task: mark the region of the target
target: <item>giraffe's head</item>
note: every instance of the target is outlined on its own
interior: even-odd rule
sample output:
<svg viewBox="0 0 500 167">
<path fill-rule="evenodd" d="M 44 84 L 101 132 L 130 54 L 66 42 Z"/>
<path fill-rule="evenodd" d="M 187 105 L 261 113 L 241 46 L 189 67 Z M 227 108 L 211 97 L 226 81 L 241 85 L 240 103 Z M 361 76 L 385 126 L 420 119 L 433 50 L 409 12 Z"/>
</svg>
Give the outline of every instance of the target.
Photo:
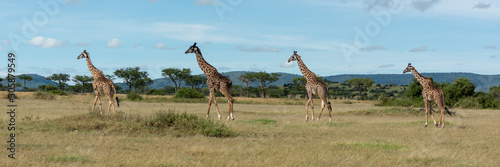
<svg viewBox="0 0 500 167">
<path fill-rule="evenodd" d="M 198 44 L 196 42 L 184 53 L 186 54 L 190 53 L 194 53 L 199 52 L 199 48 L 195 45 Z"/>
<path fill-rule="evenodd" d="M 292 62 L 290 61 L 294 61 L 299 60 L 297 59 L 301 57 L 297 54 L 297 51 L 294 51 L 294 54 L 289 58 L 288 63 Z"/>
<path fill-rule="evenodd" d="M 404 71 L 403 72 L 404 75 L 406 72 L 412 72 L 415 68 L 410 64 L 412 63 L 408 63 L 408 65 Z"/>
<path fill-rule="evenodd" d="M 85 49 L 77 58 L 77 59 L 84 58 L 88 58 L 89 54 L 88 51 L 87 53 Z"/>
</svg>

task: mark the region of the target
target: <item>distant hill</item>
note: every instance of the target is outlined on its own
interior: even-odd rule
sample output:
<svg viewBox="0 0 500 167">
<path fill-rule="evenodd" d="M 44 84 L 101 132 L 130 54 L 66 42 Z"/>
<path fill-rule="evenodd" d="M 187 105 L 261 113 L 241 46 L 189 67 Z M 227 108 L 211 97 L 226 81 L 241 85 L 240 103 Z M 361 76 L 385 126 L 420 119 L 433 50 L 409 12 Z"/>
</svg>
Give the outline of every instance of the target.
<svg viewBox="0 0 500 167">
<path fill-rule="evenodd" d="M 38 86 L 43 85 L 49 85 L 47 84 L 57 85 L 57 83 L 51 80 L 47 80 L 46 77 L 36 74 L 25 74 L 32 77 L 34 79 L 31 81 L 27 82 L 26 87 L 31 88 L 38 88 Z M 2 85 L 6 86 L 8 82 L 6 81 L 5 76 L 1 78 L 5 79 L 2 81 Z M 22 80 L 18 78 L 16 79 L 16 83 L 20 83 L 23 84 L 23 80 Z"/>
<path fill-rule="evenodd" d="M 452 83 L 457 78 L 469 78 L 476 86 L 476 91 L 482 91 L 487 92 L 491 86 L 496 86 L 500 85 L 500 75 L 485 75 L 470 73 L 421 73 L 425 77 L 432 77 L 435 81 L 440 83 L 447 82 Z M 324 79 L 334 82 L 344 82 L 352 78 L 369 78 L 375 81 L 376 84 L 389 84 L 408 85 L 414 77 L 410 74 L 344 74 L 342 75 L 323 76 Z M 31 88 L 35 88 L 41 85 L 45 85 L 50 84 L 57 85 L 56 83 L 50 80 L 46 80 L 45 77 L 35 74 L 26 74 L 33 78 L 33 80 L 27 83 L 27 87 Z M 303 77 L 301 75 L 286 73 L 278 73 L 281 74 L 279 80 L 271 84 L 272 85 L 282 86 L 287 83 L 291 83 L 292 78 Z M 235 71 L 222 73 L 220 74 L 227 76 L 231 79 L 234 85 L 240 85 L 244 86 L 242 82 L 237 78 L 241 75 L 245 74 L 248 71 Z M 161 89 L 168 85 L 170 86 L 174 86 L 173 82 L 165 78 L 153 79 L 154 83 L 149 86 L 156 89 Z M 115 83 L 125 89 L 128 87 L 123 83 Z M 6 85 L 8 81 L 4 80 L 1 84 Z M 253 83 L 252 86 L 257 86 L 259 83 Z M 17 83 L 23 83 L 18 78 Z M 185 82 L 183 82 L 183 86 L 185 86 Z M 205 74 L 199 74 L 203 76 Z"/>
<path fill-rule="evenodd" d="M 500 75 L 483 75 L 471 73 L 421 73 L 425 77 L 432 77 L 435 81 L 440 83 L 447 82 L 451 83 L 457 78 L 467 78 L 471 80 L 476 86 L 476 91 L 483 91 L 487 92 L 491 86 L 496 86 L 500 85 Z M 323 76 L 323 78 L 333 82 L 344 82 L 352 78 L 369 78 L 375 81 L 376 84 L 390 84 L 407 85 L 411 82 L 414 77 L 412 74 L 345 74 L 341 75 Z M 281 86 L 287 83 L 291 83 L 292 78 L 302 77 L 302 75 L 293 74 L 285 73 L 278 73 L 281 74 L 279 80 L 271 84 Z M 227 76 L 231 79 L 234 85 L 240 85 L 244 86 L 242 82 L 237 78 L 241 75 L 245 74 L 246 71 L 234 71 L 232 72 L 221 73 L 222 75 Z M 173 82 L 168 79 L 164 78 L 160 78 L 158 79 L 154 79 L 154 83 L 150 86 L 157 89 L 165 87 L 167 85 L 173 86 Z M 257 83 L 253 83 L 252 86 L 257 86 Z"/>
<path fill-rule="evenodd" d="M 466 78 L 470 79 L 472 83 L 476 84 L 476 91 L 482 91 L 487 92 L 491 86 L 496 86 L 500 85 L 500 75 L 484 75 L 469 73 L 421 73 L 422 76 L 427 77 L 432 77 L 436 82 L 441 83 L 452 83 L 457 78 Z M 375 81 L 376 84 L 390 84 L 394 83 L 400 85 L 407 85 L 411 82 L 414 77 L 412 74 L 347 74 L 343 75 L 339 75 L 323 77 L 330 81 L 339 82 L 343 82 L 351 78 L 370 78 Z"/>
</svg>

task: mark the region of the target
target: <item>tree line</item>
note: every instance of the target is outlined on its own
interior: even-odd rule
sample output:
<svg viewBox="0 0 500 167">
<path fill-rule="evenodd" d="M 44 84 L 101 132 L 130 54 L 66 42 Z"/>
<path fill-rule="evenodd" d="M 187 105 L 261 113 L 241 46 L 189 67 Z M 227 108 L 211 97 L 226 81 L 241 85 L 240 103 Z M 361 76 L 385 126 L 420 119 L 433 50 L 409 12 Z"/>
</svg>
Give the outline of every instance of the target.
<svg viewBox="0 0 500 167">
<path fill-rule="evenodd" d="M 327 83 L 329 90 L 330 98 L 339 99 L 380 100 L 379 105 L 398 105 L 402 106 L 417 105 L 423 105 L 421 94 L 423 88 L 415 79 L 408 85 L 401 85 L 391 84 L 387 85 L 375 84 L 373 80 L 368 78 L 352 78 L 341 83 L 328 81 L 318 76 L 319 79 Z M 139 67 L 129 67 L 116 70 L 112 75 L 104 75 L 110 80 L 121 79 L 126 86 L 125 88 L 115 85 L 118 93 L 133 93 L 152 95 L 174 95 L 182 89 L 190 89 L 201 94 L 201 96 L 210 94 L 206 85 L 206 76 L 202 75 L 192 75 L 190 68 L 171 68 L 163 69 L 161 75 L 166 79 L 171 80 L 174 86 L 166 86 L 160 89 L 154 89 L 149 86 L 153 83 L 147 71 L 141 71 Z M 244 86 L 238 85 L 233 85 L 232 96 L 253 97 L 291 98 L 295 97 L 306 98 L 307 94 L 305 87 L 307 80 L 303 77 L 299 77 L 292 79 L 290 83 L 279 86 L 272 85 L 272 83 L 277 81 L 281 75 L 277 73 L 257 72 L 246 72 L 238 77 L 238 80 L 242 82 Z M 480 108 L 491 108 L 500 107 L 500 85 L 496 86 L 490 87 L 489 92 L 474 92 L 475 86 L 469 79 L 462 78 L 458 78 L 452 83 L 433 83 L 444 90 L 446 97 L 445 102 L 447 106 L 466 106 Z M 39 90 L 53 92 L 57 94 L 65 94 L 64 92 L 86 93 L 93 92 L 92 84 L 93 80 L 93 76 L 80 75 L 76 75 L 71 78 L 69 74 L 64 74 L 60 73 L 46 77 L 46 79 L 56 82 L 56 85 L 44 85 L 40 86 L 36 89 L 30 89 L 26 87 L 27 83 L 33 80 L 32 77 L 24 74 L 17 77 L 21 82 L 17 86 L 22 87 L 27 91 L 34 91 Z M 76 85 L 68 85 L 67 81 L 75 81 Z M 215 96 L 222 96 L 219 92 Z M 4 79 L 0 78 L 0 82 Z M 4 85 L 0 85 L 2 89 Z"/>
</svg>

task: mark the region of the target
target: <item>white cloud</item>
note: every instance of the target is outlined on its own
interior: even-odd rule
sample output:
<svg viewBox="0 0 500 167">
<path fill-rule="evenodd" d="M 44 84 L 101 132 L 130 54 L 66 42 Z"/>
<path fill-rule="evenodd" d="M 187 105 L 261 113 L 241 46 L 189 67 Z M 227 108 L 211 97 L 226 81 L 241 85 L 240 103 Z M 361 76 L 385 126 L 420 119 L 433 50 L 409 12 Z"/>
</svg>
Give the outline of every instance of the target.
<svg viewBox="0 0 500 167">
<path fill-rule="evenodd" d="M 31 45 L 32 45 L 44 48 L 50 48 L 61 47 L 63 44 L 63 42 L 59 40 L 52 38 L 45 37 L 39 36 L 35 36 L 37 37 L 34 37 L 30 40 L 27 42 Z"/>
<path fill-rule="evenodd" d="M 379 68 L 387 68 L 394 67 L 397 65 L 393 64 L 383 64 L 385 65 L 380 65 Z"/>
<path fill-rule="evenodd" d="M 9 40 L 5 39 L 3 41 L 3 45 L 5 46 L 9 46 L 10 44 Z"/>
<path fill-rule="evenodd" d="M 487 4 L 488 3 L 478 2 L 479 3 L 475 4 L 473 8 L 483 9 L 487 9 L 491 7 L 492 6 L 491 3 Z"/>
<path fill-rule="evenodd" d="M 414 0 L 411 4 L 411 6 L 420 11 L 423 12 L 427 10 L 438 3 L 440 1 L 438 0 Z"/>
<path fill-rule="evenodd" d="M 369 52 L 373 51 L 382 50 L 387 50 L 387 48 L 383 46 L 379 45 L 372 45 L 370 46 L 364 47 L 359 50 Z"/>
<path fill-rule="evenodd" d="M 291 68 L 295 65 L 294 64 L 293 62 L 288 63 L 288 61 L 284 61 L 286 62 L 282 62 L 280 65 L 280 67 L 287 68 Z"/>
<path fill-rule="evenodd" d="M 168 47 L 163 43 L 159 43 L 154 46 L 153 47 L 153 48 L 160 49 L 169 49 L 170 50 L 174 48 Z"/>
<path fill-rule="evenodd" d="M 235 49 L 236 49 L 243 52 L 279 52 L 279 48 L 268 46 L 259 46 L 251 48 L 246 48 L 245 46 L 239 45 L 240 46 L 236 46 Z"/>
<path fill-rule="evenodd" d="M 205 6 L 210 6 L 214 4 L 216 0 L 196 0 L 198 1 L 194 2 L 194 5 Z"/>
<path fill-rule="evenodd" d="M 141 44 L 135 44 L 133 47 L 137 49 L 142 49 L 143 48 Z"/>
<path fill-rule="evenodd" d="M 121 47 L 123 44 L 121 41 L 116 38 L 112 38 L 114 39 L 109 39 L 107 42 L 107 47 L 110 48 L 114 48 Z"/>
<path fill-rule="evenodd" d="M 484 49 L 496 49 L 498 48 L 494 45 L 487 45 L 482 47 Z"/>
<path fill-rule="evenodd" d="M 376 7 L 388 8 L 393 6 L 395 2 L 393 1 L 395 0 L 364 0 L 363 2 L 365 6 L 365 10 L 368 11 L 369 11 Z M 341 2 L 344 3 L 346 2 Z"/>
<path fill-rule="evenodd" d="M 409 52 L 423 52 L 428 50 L 427 46 L 419 46 L 421 47 L 414 48 L 409 50 Z"/>
<path fill-rule="evenodd" d="M 0 47 L 0 50 L 4 50 L 4 48 Z"/>
</svg>

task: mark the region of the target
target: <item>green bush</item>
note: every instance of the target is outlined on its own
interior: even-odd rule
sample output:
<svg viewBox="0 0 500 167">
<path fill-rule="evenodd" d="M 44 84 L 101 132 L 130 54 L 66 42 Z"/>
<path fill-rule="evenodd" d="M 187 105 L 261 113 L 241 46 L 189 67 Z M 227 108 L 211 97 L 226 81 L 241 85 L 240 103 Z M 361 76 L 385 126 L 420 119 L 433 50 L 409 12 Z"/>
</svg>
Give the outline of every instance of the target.
<svg viewBox="0 0 500 167">
<path fill-rule="evenodd" d="M 184 98 L 193 99 L 195 98 L 200 99 L 205 97 L 205 95 L 199 92 L 194 89 L 188 88 L 182 88 L 175 94 L 174 98 Z"/>
<path fill-rule="evenodd" d="M 165 95 L 164 91 L 165 93 L 165 90 L 163 89 L 152 89 L 150 90 L 149 90 L 145 93 L 148 95 Z"/>
<path fill-rule="evenodd" d="M 60 90 L 53 90 L 49 91 L 51 94 L 60 95 L 66 95 L 68 94 L 64 91 Z"/>
<path fill-rule="evenodd" d="M 192 135 L 197 134 L 202 134 L 209 137 L 230 137 L 235 135 L 235 133 L 231 131 L 223 124 L 218 123 L 214 123 L 213 121 L 197 117 L 196 115 L 186 114 L 188 113 L 179 114 L 175 112 L 170 111 L 168 112 L 161 112 L 156 114 L 153 119 L 146 123 L 147 127 L 154 131 L 173 130 L 179 132 L 181 135 L 184 134 Z"/>
<path fill-rule="evenodd" d="M 38 91 L 34 93 L 35 99 L 50 100 L 55 100 L 55 95 L 54 95 L 51 93 Z"/>
<path fill-rule="evenodd" d="M 52 91 L 53 90 L 58 90 L 58 87 L 55 86 L 51 84 L 47 85 L 44 86 L 46 87 L 43 87 L 45 91 L 48 92 Z M 38 87 L 41 88 L 42 88 L 42 87 Z"/>
<path fill-rule="evenodd" d="M 143 100 L 143 97 L 138 94 L 134 91 L 131 91 L 131 92 L 127 94 L 126 98 L 129 100 L 136 101 Z"/>
</svg>

